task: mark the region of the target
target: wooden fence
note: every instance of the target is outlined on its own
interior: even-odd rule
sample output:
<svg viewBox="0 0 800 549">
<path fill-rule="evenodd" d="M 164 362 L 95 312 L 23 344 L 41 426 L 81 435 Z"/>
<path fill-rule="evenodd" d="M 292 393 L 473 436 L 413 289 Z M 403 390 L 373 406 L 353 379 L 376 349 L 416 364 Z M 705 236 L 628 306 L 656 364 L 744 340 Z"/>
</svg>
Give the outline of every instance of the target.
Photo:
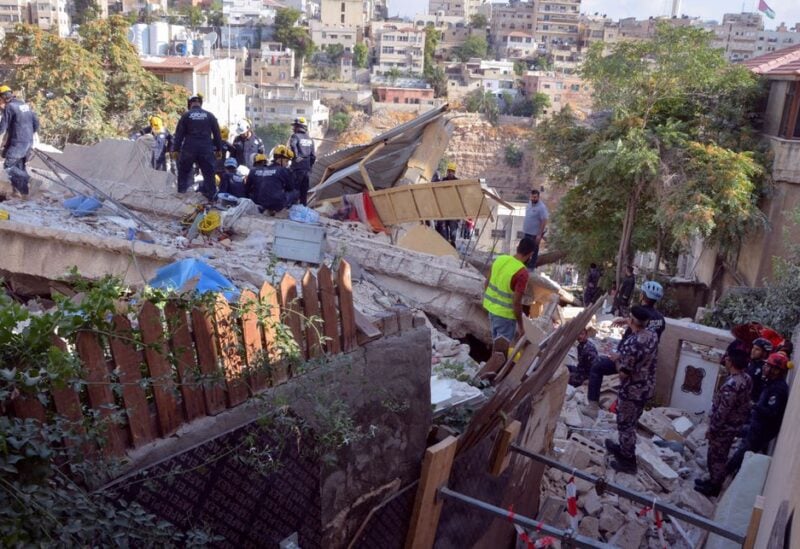
<svg viewBox="0 0 800 549">
<path fill-rule="evenodd" d="M 290 379 L 295 374 L 279 348 L 279 331 L 288 333 L 297 345 L 301 358 L 307 359 L 350 351 L 356 348 L 356 312 L 354 308 L 349 264 L 342 260 L 335 277 L 326 265 L 315 274 L 307 270 L 301 281 L 302 297 L 298 297 L 297 280 L 286 273 L 277 289 L 265 281 L 258 293 L 242 290 L 237 307 L 232 307 L 222 295 L 217 295 L 215 306 L 188 305 L 176 298 L 161 309 L 149 301 L 142 303 L 135 318 L 120 314 L 113 316 L 111 333 L 80 332 L 75 340 L 68 343 L 54 336 L 55 345 L 76 354 L 82 365 L 80 388 L 49 388 L 47 398 L 25 393 L 12 400 L 9 412 L 14 416 L 48 421 L 58 414 L 69 420 L 79 434 L 97 418 L 104 420 L 105 440 L 102 450 L 106 456 L 121 456 L 128 450 L 172 434 L 182 425 L 200 417 L 214 415 L 243 403 L 251 396 Z"/>
</svg>

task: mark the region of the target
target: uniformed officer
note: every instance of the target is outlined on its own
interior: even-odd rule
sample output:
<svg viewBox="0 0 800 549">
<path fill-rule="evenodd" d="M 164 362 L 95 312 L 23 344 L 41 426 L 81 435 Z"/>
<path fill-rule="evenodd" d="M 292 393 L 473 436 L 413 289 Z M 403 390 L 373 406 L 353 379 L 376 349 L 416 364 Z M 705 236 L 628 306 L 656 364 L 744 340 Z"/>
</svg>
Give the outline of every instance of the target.
<svg viewBox="0 0 800 549">
<path fill-rule="evenodd" d="M 173 136 L 165 127 L 162 118 L 154 115 L 149 118 L 149 125 L 140 131 L 140 135 L 152 134 L 153 138 L 153 143 L 151 151 L 151 167 L 156 170 L 163 171 L 167 171 L 167 154 L 172 148 Z"/>
<path fill-rule="evenodd" d="M 695 481 L 695 490 L 710 497 L 716 497 L 727 475 L 726 466 L 731 447 L 735 439 L 748 419 L 751 405 L 750 396 L 752 389 L 752 380 L 746 372 L 748 357 L 744 351 L 733 349 L 725 355 L 725 365 L 730 375 L 714 396 L 708 431 L 706 437 L 709 441 L 707 459 L 710 478 Z"/>
<path fill-rule="evenodd" d="M 760 395 L 764 385 L 763 374 L 763 367 L 766 359 L 772 351 L 772 344 L 769 340 L 759 337 L 753 341 L 750 356 L 750 360 L 745 371 L 751 378 L 753 385 L 752 384 L 751 399 L 753 403 L 758 402 Z"/>
<path fill-rule="evenodd" d="M 655 359 L 658 343 L 658 338 L 655 332 L 647 328 L 647 324 L 650 319 L 650 313 L 643 306 L 633 306 L 629 318 L 630 337 L 622 341 L 614 358 L 621 382 L 618 394 L 617 416 L 618 444 L 610 439 L 605 439 L 605 447 L 617 458 L 609 464 L 616 471 L 633 474 L 637 471 L 635 452 L 636 438 L 636 425 L 643 412 L 645 402 L 653 395 L 655 375 Z"/>
<path fill-rule="evenodd" d="M 225 160 L 225 171 L 221 176 L 219 193 L 226 193 L 236 197 L 242 198 L 247 196 L 247 189 L 244 176 L 237 172 L 238 165 L 235 158 L 229 158 Z"/>
<path fill-rule="evenodd" d="M 316 160 L 314 140 L 308 134 L 307 122 L 304 116 L 294 119 L 293 128 L 294 133 L 289 140 L 289 147 L 294 155 L 291 167 L 299 195 L 299 200 L 302 205 L 307 205 L 307 196 L 310 184 L 309 179 L 310 172 Z"/>
<path fill-rule="evenodd" d="M 0 134 L 6 134 L 5 143 L 2 150 L 2 154 L 5 159 L 4 168 L 8 175 L 15 194 L 22 196 L 28 196 L 30 177 L 26 168 L 27 157 L 34 143 L 34 135 L 39 129 L 38 117 L 26 103 L 15 97 L 14 93 L 8 86 L 4 85 L 0 87 L 0 99 L 3 104 L 3 115 L 0 124 Z"/>
<path fill-rule="evenodd" d="M 598 359 L 598 352 L 596 347 L 590 340 L 596 333 L 596 329 L 592 323 L 580 332 L 577 337 L 577 346 L 578 360 L 576 366 L 568 366 L 570 373 L 569 384 L 575 387 L 581 386 L 589 377 L 589 373 L 593 365 Z"/>
<path fill-rule="evenodd" d="M 229 128 L 226 126 L 220 127 L 220 132 L 222 143 L 222 150 L 215 153 L 215 173 L 221 177 L 224 172 L 225 174 L 225 164 L 228 159 L 235 158 L 235 151 L 233 145 L 229 142 L 230 132 Z"/>
<path fill-rule="evenodd" d="M 727 472 L 734 475 L 740 467 L 746 452 L 766 453 L 770 443 L 779 433 L 788 398 L 789 389 L 785 379 L 788 369 L 788 360 L 783 353 L 772 353 L 765 362 L 763 373 L 764 385 L 758 401 L 752 408 L 749 423 L 746 434 L 737 450 L 731 458 L 727 465 Z"/>
<path fill-rule="evenodd" d="M 233 154 L 240 166 L 243 165 L 248 167 L 248 169 L 254 167 L 254 159 L 257 154 L 266 154 L 263 142 L 252 130 L 250 122 L 246 119 L 238 123 L 236 129 L 238 134 L 233 141 Z"/>
<path fill-rule="evenodd" d="M 261 212 L 267 211 L 271 215 L 287 207 L 297 199 L 297 192 L 293 187 L 294 181 L 291 173 L 286 166 L 294 155 L 285 145 L 278 145 L 273 152 L 274 161 L 272 165 L 266 166 L 266 156 L 261 154 L 256 155 L 254 167 L 247 176 L 247 185 L 251 198 L 258 206 Z"/>
<path fill-rule="evenodd" d="M 185 193 L 191 185 L 193 178 L 193 169 L 195 162 L 204 176 L 201 191 L 208 200 L 213 200 L 216 195 L 215 168 L 215 152 L 221 152 L 223 148 L 219 125 L 215 116 L 202 108 L 202 96 L 197 94 L 192 96 L 187 100 L 188 111 L 182 115 L 176 128 L 173 147 L 174 151 L 179 153 L 178 166 L 178 193 Z"/>
</svg>

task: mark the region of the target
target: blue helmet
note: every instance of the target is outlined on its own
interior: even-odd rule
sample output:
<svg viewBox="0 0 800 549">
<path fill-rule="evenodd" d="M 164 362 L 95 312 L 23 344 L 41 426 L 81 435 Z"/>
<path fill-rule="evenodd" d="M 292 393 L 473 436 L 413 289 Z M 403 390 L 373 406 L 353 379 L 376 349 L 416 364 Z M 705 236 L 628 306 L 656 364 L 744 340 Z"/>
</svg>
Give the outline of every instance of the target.
<svg viewBox="0 0 800 549">
<path fill-rule="evenodd" d="M 234 158 L 227 158 L 224 163 L 224 167 L 229 167 L 236 168 L 238 167 L 238 163 L 236 159 Z"/>
<path fill-rule="evenodd" d="M 663 296 L 664 292 L 663 288 L 661 284 L 655 281 L 646 281 L 642 286 L 642 291 L 648 299 L 656 301 L 660 300 Z"/>
</svg>

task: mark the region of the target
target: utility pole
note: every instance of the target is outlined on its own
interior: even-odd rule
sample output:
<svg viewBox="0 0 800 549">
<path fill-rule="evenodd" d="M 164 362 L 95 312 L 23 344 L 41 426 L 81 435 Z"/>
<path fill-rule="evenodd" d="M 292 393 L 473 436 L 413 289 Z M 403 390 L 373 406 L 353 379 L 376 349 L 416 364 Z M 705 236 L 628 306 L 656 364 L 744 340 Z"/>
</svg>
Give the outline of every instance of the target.
<svg viewBox="0 0 800 549">
<path fill-rule="evenodd" d="M 681 0 L 673 0 L 672 5 L 672 10 L 671 15 L 673 18 L 678 17 L 680 16 L 681 4 Z"/>
</svg>

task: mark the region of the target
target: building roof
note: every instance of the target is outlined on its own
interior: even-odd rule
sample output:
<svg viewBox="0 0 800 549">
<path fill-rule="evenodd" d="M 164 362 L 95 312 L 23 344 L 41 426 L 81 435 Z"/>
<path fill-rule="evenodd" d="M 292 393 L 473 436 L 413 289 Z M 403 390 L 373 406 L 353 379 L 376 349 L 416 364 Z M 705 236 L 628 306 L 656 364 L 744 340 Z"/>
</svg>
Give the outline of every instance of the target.
<svg viewBox="0 0 800 549">
<path fill-rule="evenodd" d="M 767 53 L 747 60 L 742 64 L 757 74 L 769 76 L 793 76 L 800 77 L 800 43 L 784 49 Z"/>
<path fill-rule="evenodd" d="M 140 57 L 141 64 L 143 68 L 153 71 L 172 72 L 183 72 L 187 71 L 200 72 L 207 72 L 211 62 L 211 58 L 201 57 L 167 56 L 160 57 L 150 56 Z"/>
</svg>

